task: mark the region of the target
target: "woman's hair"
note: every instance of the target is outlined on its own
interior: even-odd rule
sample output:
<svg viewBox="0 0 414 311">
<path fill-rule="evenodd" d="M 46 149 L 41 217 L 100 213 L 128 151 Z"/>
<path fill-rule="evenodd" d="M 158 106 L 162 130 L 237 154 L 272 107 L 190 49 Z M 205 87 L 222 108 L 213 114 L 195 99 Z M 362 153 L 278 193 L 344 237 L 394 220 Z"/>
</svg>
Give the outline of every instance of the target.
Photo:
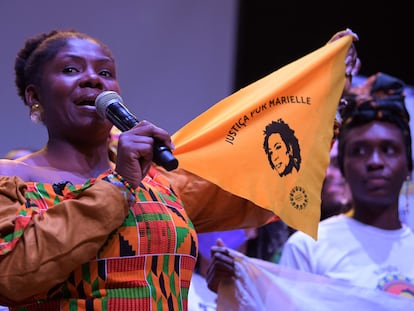
<svg viewBox="0 0 414 311">
<path fill-rule="evenodd" d="M 17 88 L 18 94 L 26 105 L 25 92 L 27 86 L 31 84 L 38 84 L 42 75 L 44 64 L 54 58 L 61 48 L 65 46 L 70 38 L 78 38 L 88 40 L 95 42 L 104 48 L 108 55 L 113 58 L 113 56 L 109 48 L 100 41 L 76 30 L 51 30 L 51 31 L 38 34 L 26 40 L 26 41 L 23 47 L 18 53 L 15 62 L 15 83 Z"/>
<path fill-rule="evenodd" d="M 345 133 L 350 129 L 367 124 L 373 121 L 380 121 L 392 123 L 400 129 L 403 135 L 406 148 L 406 153 L 409 169 L 411 172 L 413 167 L 412 158 L 412 144 L 410 127 L 409 123 L 410 119 L 409 113 L 405 105 L 405 95 L 404 93 L 405 83 L 399 79 L 383 73 L 378 73 L 368 78 L 363 86 L 355 89 L 353 93 L 348 94 L 346 98 L 347 103 L 340 111 L 342 122 L 339 132 L 338 139 L 338 163 L 342 173 L 344 172 L 344 156 L 346 141 L 344 138 Z"/>
</svg>

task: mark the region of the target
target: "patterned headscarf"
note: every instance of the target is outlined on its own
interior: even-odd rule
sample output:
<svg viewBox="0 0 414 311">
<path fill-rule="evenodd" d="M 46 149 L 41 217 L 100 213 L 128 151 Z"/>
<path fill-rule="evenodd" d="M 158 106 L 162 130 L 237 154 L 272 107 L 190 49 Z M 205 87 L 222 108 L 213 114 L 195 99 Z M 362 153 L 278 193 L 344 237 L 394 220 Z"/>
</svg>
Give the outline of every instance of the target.
<svg viewBox="0 0 414 311">
<path fill-rule="evenodd" d="M 412 158 L 412 145 L 410 128 L 409 124 L 410 118 L 409 113 L 405 105 L 405 95 L 404 90 L 406 86 L 402 80 L 380 72 L 369 77 L 363 85 L 359 87 L 352 88 L 349 93 L 344 95 L 345 103 L 340 106 L 340 111 L 341 123 L 338 136 L 338 160 L 340 168 L 343 174 L 345 141 L 343 138 L 345 133 L 352 128 L 364 125 L 372 121 L 379 121 L 388 122 L 396 125 L 401 131 L 403 135 L 406 147 L 406 153 L 409 169 L 411 172 L 413 167 Z"/>
</svg>

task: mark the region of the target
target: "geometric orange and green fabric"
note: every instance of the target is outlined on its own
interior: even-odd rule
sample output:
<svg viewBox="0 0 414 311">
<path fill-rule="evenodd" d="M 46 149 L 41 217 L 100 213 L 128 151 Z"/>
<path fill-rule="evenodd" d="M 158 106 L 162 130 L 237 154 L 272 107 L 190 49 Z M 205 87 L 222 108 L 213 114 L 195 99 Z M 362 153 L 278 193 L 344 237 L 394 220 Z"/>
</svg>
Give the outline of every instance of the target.
<svg viewBox="0 0 414 311">
<path fill-rule="evenodd" d="M 13 307 L 9 310 L 171 310 L 187 310 L 187 299 L 191 276 L 195 267 L 197 250 L 197 239 L 194 227 L 178 199 L 164 178 L 152 168 L 150 173 L 143 179 L 140 186 L 133 192 L 126 193 L 127 197 L 133 194 L 135 203 L 130 207 L 129 212 L 122 225 L 111 234 L 96 256 L 71 273 L 67 280 L 51 289 L 24 306 Z M 34 214 L 40 214 L 57 203 L 66 199 L 76 197 L 77 193 L 93 184 L 94 180 L 90 179 L 85 185 L 75 186 L 70 184 L 56 185 L 29 182 L 26 194 L 27 204 L 19 210 L 17 220 L 19 224 L 13 234 L 5 237 L 0 241 L 0 253 L 7 254 L 19 239 Z M 104 179 L 125 188 L 119 180 L 112 174 Z"/>
</svg>

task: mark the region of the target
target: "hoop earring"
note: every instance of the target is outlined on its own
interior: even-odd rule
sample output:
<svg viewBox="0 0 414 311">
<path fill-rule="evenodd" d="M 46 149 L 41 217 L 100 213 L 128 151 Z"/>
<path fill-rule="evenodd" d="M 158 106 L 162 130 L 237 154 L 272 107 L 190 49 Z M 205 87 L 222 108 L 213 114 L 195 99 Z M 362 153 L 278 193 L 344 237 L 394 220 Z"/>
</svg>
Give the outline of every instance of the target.
<svg viewBox="0 0 414 311">
<path fill-rule="evenodd" d="M 406 181 L 404 182 L 405 186 L 404 196 L 405 198 L 405 203 L 403 211 L 405 219 L 407 219 L 409 212 L 409 192 L 411 180 L 411 176 L 409 174 L 406 178 Z"/>
</svg>

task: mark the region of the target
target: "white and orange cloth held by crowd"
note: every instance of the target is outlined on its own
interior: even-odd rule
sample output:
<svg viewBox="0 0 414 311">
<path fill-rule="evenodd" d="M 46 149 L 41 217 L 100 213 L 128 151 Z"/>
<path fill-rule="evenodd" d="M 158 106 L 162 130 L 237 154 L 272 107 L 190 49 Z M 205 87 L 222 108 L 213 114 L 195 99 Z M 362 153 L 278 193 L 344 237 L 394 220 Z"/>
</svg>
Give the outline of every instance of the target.
<svg viewBox="0 0 414 311">
<path fill-rule="evenodd" d="M 272 211 L 291 227 L 302 231 L 317 239 L 317 230 L 320 217 L 320 194 L 324 177 L 329 161 L 329 154 L 333 132 L 334 120 L 345 82 L 345 58 L 352 41 L 352 36 L 345 36 L 324 46 L 253 83 L 222 100 L 184 126 L 172 136 L 175 147 L 174 154 L 179 161 L 180 167 L 214 183 L 225 190 L 247 199 L 264 208 Z M 285 145 L 289 147 L 290 163 L 287 171 L 281 173 L 280 169 L 284 167 L 282 162 L 273 155 L 265 152 L 266 133 L 275 128 L 276 138 L 269 141 L 273 148 L 278 137 L 285 140 Z"/>
<path fill-rule="evenodd" d="M 378 311 L 401 310 L 412 310 L 414 306 L 413 299 L 374 289 L 355 286 L 343 281 L 290 268 L 259 259 L 248 257 L 232 249 L 228 249 L 230 254 L 234 261 L 236 277 L 230 278 L 225 282 L 221 282 L 218 290 L 217 311 L 263 311 L 267 310 L 326 311 L 373 310 Z"/>
</svg>

